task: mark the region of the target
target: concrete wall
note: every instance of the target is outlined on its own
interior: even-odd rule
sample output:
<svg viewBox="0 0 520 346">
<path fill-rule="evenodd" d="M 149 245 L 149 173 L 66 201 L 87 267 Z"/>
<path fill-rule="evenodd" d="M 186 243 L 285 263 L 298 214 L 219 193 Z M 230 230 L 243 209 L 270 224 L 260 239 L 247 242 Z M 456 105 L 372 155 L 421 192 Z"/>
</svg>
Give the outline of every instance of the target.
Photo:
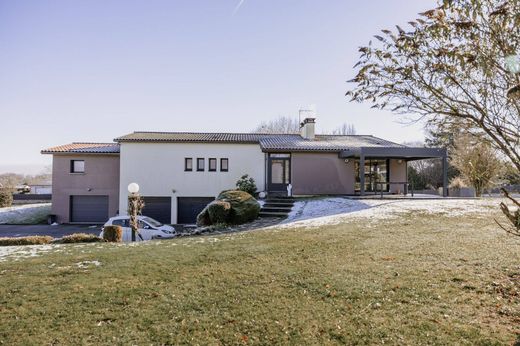
<svg viewBox="0 0 520 346">
<path fill-rule="evenodd" d="M 69 223 L 70 195 L 109 195 L 109 216 L 115 216 L 117 212 L 119 203 L 119 156 L 115 155 L 107 155 L 92 154 L 88 155 L 53 155 L 52 184 L 52 214 L 57 215 L 57 223 Z M 70 173 L 70 160 L 85 160 L 85 173 Z"/>
<path fill-rule="evenodd" d="M 234 188 L 237 180 L 244 174 L 248 174 L 255 179 L 259 191 L 263 191 L 265 183 L 265 156 L 258 144 L 179 143 L 121 143 L 121 160 L 120 199 L 119 203 L 121 213 L 125 214 L 128 194 L 127 187 L 130 182 L 139 183 L 141 196 L 172 197 L 171 223 L 177 223 L 177 197 L 215 197 L 223 190 Z M 205 158 L 205 172 L 196 172 L 196 158 Z M 229 172 L 220 172 L 220 158 L 229 158 Z M 217 172 L 208 171 L 208 158 L 217 158 Z M 185 172 L 185 158 L 193 158 L 193 171 Z"/>
<path fill-rule="evenodd" d="M 405 160 L 402 160 L 400 164 L 398 159 L 390 159 L 389 165 L 390 173 L 390 182 L 407 182 L 407 164 Z M 404 193 L 404 185 L 390 184 L 390 193 Z"/>
<path fill-rule="evenodd" d="M 354 160 L 350 160 L 348 164 L 342 159 L 338 158 L 338 153 L 292 153 L 291 180 L 294 195 L 333 194 L 354 194 L 355 182 L 355 169 Z"/>
</svg>

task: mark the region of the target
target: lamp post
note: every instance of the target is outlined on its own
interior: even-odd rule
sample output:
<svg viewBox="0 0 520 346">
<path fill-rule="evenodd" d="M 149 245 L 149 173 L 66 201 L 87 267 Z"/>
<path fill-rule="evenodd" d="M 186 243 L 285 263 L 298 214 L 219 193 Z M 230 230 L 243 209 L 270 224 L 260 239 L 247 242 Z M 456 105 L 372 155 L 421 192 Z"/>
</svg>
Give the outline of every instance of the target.
<svg viewBox="0 0 520 346">
<path fill-rule="evenodd" d="M 136 183 L 130 183 L 128 186 L 128 190 L 129 194 L 128 199 L 128 213 L 130 217 L 130 225 L 132 232 L 131 238 L 132 242 L 136 241 L 136 234 L 138 229 L 137 216 L 140 212 L 143 206 L 144 205 L 140 196 L 138 193 L 139 191 L 139 185 Z"/>
</svg>

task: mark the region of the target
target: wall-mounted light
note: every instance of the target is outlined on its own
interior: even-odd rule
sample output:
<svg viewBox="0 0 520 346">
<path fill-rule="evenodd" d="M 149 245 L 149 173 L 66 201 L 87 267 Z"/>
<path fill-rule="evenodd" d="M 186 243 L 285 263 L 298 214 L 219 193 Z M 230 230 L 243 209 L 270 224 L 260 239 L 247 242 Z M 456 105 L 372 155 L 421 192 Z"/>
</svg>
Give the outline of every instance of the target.
<svg viewBox="0 0 520 346">
<path fill-rule="evenodd" d="M 171 190 L 174 195 L 177 191 L 174 189 Z"/>
<path fill-rule="evenodd" d="M 345 164 L 347 164 L 351 161 L 348 159 L 346 159 L 344 160 Z"/>
<path fill-rule="evenodd" d="M 397 160 L 398 165 L 399 164 L 402 164 L 404 162 L 402 161 L 404 160 L 401 159 Z"/>
<path fill-rule="evenodd" d="M 92 191 L 92 189 L 93 188 L 89 187 L 87 189 L 88 192 Z"/>
</svg>

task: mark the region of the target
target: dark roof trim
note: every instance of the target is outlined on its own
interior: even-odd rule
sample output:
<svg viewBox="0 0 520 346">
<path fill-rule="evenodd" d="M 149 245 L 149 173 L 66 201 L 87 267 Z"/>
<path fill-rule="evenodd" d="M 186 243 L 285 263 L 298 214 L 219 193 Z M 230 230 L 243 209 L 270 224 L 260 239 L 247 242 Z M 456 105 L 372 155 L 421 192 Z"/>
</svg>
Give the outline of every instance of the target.
<svg viewBox="0 0 520 346">
<path fill-rule="evenodd" d="M 433 158 L 442 158 L 447 157 L 447 149 L 443 148 L 406 147 L 399 148 L 395 147 L 362 147 L 357 149 L 341 151 L 339 157 L 342 158 L 360 157 L 362 155 L 365 157 L 375 157 L 398 158 L 413 160 Z"/>
<path fill-rule="evenodd" d="M 325 148 L 321 149 L 315 148 L 309 148 L 311 149 L 305 148 L 265 148 L 267 149 L 262 149 L 262 152 L 267 153 L 341 153 L 341 150 L 335 149 Z"/>
</svg>

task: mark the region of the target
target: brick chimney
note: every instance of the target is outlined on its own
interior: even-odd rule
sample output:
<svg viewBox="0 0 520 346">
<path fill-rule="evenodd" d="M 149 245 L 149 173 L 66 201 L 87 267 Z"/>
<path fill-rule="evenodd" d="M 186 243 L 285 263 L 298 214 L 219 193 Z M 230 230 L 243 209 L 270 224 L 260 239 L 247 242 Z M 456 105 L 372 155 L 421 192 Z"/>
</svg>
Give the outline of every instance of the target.
<svg viewBox="0 0 520 346">
<path fill-rule="evenodd" d="M 317 118 L 305 118 L 301 124 L 300 125 L 300 134 L 303 138 L 311 140 L 315 140 L 315 119 Z"/>
</svg>

